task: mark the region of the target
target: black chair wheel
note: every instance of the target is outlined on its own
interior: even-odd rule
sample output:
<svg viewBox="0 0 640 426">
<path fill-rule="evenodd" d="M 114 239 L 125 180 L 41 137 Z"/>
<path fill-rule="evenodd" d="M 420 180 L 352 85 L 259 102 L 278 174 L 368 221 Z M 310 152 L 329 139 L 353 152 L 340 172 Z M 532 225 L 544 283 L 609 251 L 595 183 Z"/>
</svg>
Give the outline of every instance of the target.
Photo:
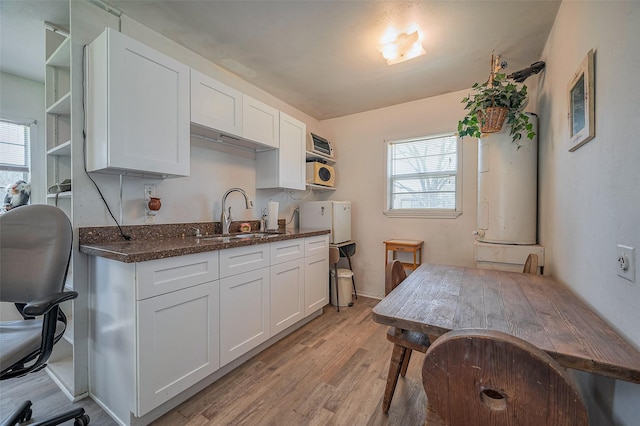
<svg viewBox="0 0 640 426">
<path fill-rule="evenodd" d="M 85 426 L 89 425 L 90 421 L 90 417 L 87 415 L 85 414 L 81 416 L 76 418 L 74 422 L 74 426 Z"/>
<path fill-rule="evenodd" d="M 31 418 L 33 413 L 31 408 L 28 408 L 22 412 L 19 420 L 19 423 L 23 423 L 29 421 Z"/>
</svg>

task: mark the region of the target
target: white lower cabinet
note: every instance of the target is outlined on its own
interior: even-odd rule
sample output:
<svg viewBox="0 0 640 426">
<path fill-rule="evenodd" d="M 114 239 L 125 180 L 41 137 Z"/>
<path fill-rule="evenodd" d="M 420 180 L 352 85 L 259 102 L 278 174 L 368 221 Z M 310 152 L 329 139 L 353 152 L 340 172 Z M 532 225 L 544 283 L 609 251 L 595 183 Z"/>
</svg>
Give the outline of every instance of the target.
<svg viewBox="0 0 640 426">
<path fill-rule="evenodd" d="M 221 367 L 267 340 L 270 336 L 269 317 L 269 268 L 264 268 L 221 279 L 220 284 L 220 355 Z"/>
<path fill-rule="evenodd" d="M 305 259 L 305 263 L 304 267 L 305 271 L 304 287 L 305 300 L 304 308 L 305 316 L 307 316 L 328 304 L 329 300 L 328 269 L 328 255 L 316 255 Z"/>
<path fill-rule="evenodd" d="M 89 360 L 90 394 L 122 424 L 129 425 L 132 417 L 143 416 L 217 370 L 219 366 L 219 305 L 218 252 L 208 252 L 136 263 L 125 263 L 98 257 L 90 258 L 90 313 Z"/>
<path fill-rule="evenodd" d="M 271 243 L 270 292 L 271 317 L 270 322 L 272 335 L 276 335 L 305 317 L 304 306 L 304 271 L 305 239 L 294 239 Z"/>
<path fill-rule="evenodd" d="M 138 393 L 138 413 L 143 415 L 182 392 L 219 369 L 219 280 L 211 282 L 154 297 L 138 302 L 137 335 L 138 356 L 137 361 L 139 378 Z"/>
<path fill-rule="evenodd" d="M 270 266 L 270 281 L 271 319 L 270 323 L 272 336 L 278 334 L 305 317 L 304 306 L 304 282 L 305 278 L 304 269 L 305 263 L 303 258 Z"/>
<path fill-rule="evenodd" d="M 124 426 L 140 422 L 139 417 L 154 418 L 178 404 L 170 400 L 226 365 L 321 309 L 328 303 L 328 235 L 322 235 L 134 263 L 125 263 L 100 257 L 91 257 L 90 280 L 90 317 L 89 358 L 90 395 Z"/>
<path fill-rule="evenodd" d="M 328 234 L 315 237 L 310 237 L 305 239 L 304 291 L 305 299 L 304 303 L 305 317 L 321 308 L 329 303 L 329 287 L 328 278 L 329 264 L 328 260 L 329 238 Z"/>
</svg>

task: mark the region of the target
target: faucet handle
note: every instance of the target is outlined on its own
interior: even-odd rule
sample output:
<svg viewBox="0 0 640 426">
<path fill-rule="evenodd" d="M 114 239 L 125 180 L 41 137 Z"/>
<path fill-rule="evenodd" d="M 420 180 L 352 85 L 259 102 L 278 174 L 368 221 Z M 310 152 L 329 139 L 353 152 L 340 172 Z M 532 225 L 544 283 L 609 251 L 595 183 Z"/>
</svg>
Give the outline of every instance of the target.
<svg viewBox="0 0 640 426">
<path fill-rule="evenodd" d="M 200 229 L 195 227 L 189 227 L 194 230 L 195 230 L 195 235 L 193 236 L 197 237 L 201 237 L 202 235 Z"/>
</svg>

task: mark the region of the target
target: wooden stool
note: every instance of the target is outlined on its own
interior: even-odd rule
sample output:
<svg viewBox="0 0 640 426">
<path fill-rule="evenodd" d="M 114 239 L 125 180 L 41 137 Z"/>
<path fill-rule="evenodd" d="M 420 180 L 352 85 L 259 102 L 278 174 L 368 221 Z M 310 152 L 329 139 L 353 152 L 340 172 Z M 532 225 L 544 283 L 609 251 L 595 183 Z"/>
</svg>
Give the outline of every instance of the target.
<svg viewBox="0 0 640 426">
<path fill-rule="evenodd" d="M 396 252 L 409 252 L 413 253 L 413 263 L 402 262 L 404 267 L 411 270 L 415 270 L 421 263 L 423 241 L 419 240 L 413 240 L 396 239 L 392 240 L 384 241 L 385 247 L 385 268 L 388 262 L 388 251 L 393 251 L 392 260 L 396 260 Z"/>
</svg>

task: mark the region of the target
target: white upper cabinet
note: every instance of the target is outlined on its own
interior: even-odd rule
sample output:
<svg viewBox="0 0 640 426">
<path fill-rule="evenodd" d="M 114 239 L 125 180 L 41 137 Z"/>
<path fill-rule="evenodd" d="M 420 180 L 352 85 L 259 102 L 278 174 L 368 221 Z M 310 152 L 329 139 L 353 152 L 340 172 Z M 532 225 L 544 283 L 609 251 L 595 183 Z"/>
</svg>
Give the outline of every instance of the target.
<svg viewBox="0 0 640 426">
<path fill-rule="evenodd" d="M 306 174 L 305 165 L 305 146 L 306 124 L 280 111 L 279 121 L 280 133 L 280 145 L 278 150 L 260 152 L 256 153 L 257 173 L 257 182 L 256 187 L 260 189 L 271 188 L 282 188 L 298 190 L 304 190 Z"/>
<path fill-rule="evenodd" d="M 242 136 L 243 123 L 242 106 L 243 96 L 241 92 L 199 72 L 191 68 L 191 123 L 238 136 Z"/>
<path fill-rule="evenodd" d="M 239 91 L 191 68 L 191 134 L 205 138 L 209 141 L 232 145 L 255 150 L 261 150 L 279 147 L 279 111 L 272 107 L 248 96 Z"/>
<path fill-rule="evenodd" d="M 260 143 L 274 148 L 278 148 L 280 144 L 280 138 L 279 111 L 276 109 L 246 95 L 243 95 L 243 103 L 242 107 L 243 111 L 243 131 L 242 136 L 246 139 Z"/>
<path fill-rule="evenodd" d="M 87 130 L 87 171 L 159 177 L 188 176 L 190 172 L 190 136 L 189 67 L 111 28 L 108 28 L 89 45 L 88 55 L 87 98 L 88 111 Z"/>
</svg>

